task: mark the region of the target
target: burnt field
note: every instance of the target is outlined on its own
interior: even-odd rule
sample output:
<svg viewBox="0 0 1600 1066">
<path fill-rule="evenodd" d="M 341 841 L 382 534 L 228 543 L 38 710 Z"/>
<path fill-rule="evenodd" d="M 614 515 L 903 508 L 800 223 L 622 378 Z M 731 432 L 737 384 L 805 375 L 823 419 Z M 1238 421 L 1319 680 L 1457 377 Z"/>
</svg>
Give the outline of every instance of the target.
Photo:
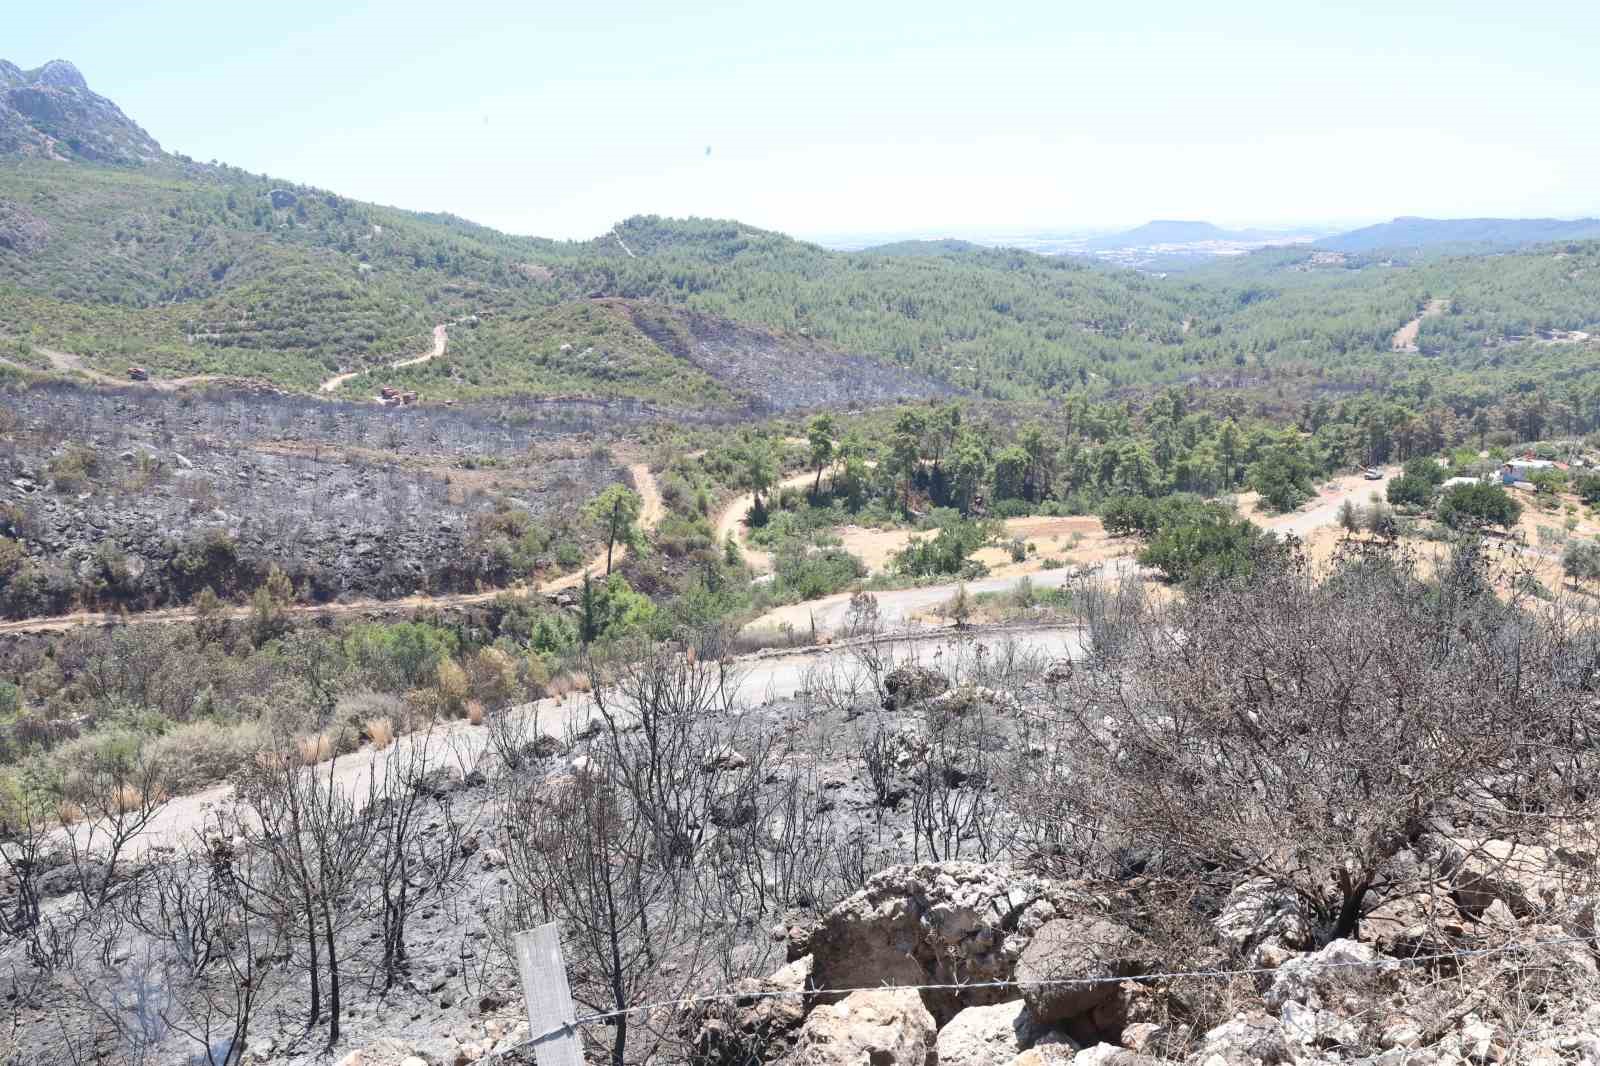
<svg viewBox="0 0 1600 1066">
<path fill-rule="evenodd" d="M 575 515 L 588 496 L 623 474 L 595 430 L 616 420 L 614 411 L 554 405 L 494 412 L 439 408 L 397 411 L 265 394 L 167 394 L 54 386 L 22 390 L 0 397 L 0 531 L 6 538 L 1 609 L 11 617 L 120 606 L 137 609 L 180 603 L 208 588 L 224 597 L 247 592 L 277 567 L 292 580 L 302 597 L 315 600 L 463 590 L 577 564 L 585 538 Z"/>
</svg>

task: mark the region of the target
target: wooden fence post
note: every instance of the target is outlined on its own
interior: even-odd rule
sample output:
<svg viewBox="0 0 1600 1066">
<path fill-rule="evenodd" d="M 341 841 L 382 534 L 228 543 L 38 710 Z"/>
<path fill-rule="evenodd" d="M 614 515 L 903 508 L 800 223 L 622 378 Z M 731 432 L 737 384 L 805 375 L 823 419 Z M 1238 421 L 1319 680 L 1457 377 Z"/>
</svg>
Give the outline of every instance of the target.
<svg viewBox="0 0 1600 1066">
<path fill-rule="evenodd" d="M 538 1066 L 584 1066 L 580 1035 L 574 1023 L 575 1013 L 557 925 L 549 922 L 532 930 L 517 933 L 514 939 L 518 963 Z"/>
</svg>

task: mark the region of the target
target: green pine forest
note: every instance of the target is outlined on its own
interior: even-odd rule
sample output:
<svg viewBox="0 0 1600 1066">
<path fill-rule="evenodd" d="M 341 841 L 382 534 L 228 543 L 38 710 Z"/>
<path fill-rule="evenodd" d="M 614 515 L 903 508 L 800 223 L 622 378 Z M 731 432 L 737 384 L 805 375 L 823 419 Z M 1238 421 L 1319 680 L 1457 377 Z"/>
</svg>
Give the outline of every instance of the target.
<svg viewBox="0 0 1600 1066">
<path fill-rule="evenodd" d="M 893 366 L 976 400 L 1059 403 L 1069 398 L 1143 401 L 1173 386 L 1282 413 L 1359 394 L 1413 405 L 1442 404 L 1463 420 L 1488 405 L 1532 404 L 1559 428 L 1593 429 L 1595 345 L 1570 331 L 1600 332 L 1600 241 L 1479 255 L 1326 254 L 1306 249 L 1268 250 L 1166 277 L 1075 260 L 940 241 L 897 247 L 894 254 L 842 253 L 729 221 L 635 217 L 589 242 L 560 242 L 507 235 L 449 216 L 388 209 L 229 168 L 177 160 L 139 168 L 24 160 L 0 167 L 0 230 L 19 219 L 34 226 L 32 244 L 0 236 L 0 353 L 13 365 L 45 369 L 48 350 L 67 352 L 110 374 L 143 364 L 159 377 L 204 374 L 253 378 L 308 392 L 336 371 L 371 367 L 428 350 L 436 322 L 470 321 L 473 328 L 453 328 L 448 358 L 377 376 L 443 398 L 568 394 L 621 395 L 685 406 L 733 408 L 752 399 L 749 390 L 689 364 L 660 338 L 675 316 L 694 311 L 762 331 L 782 343 L 809 345 Z M 1392 335 L 1432 302 L 1444 310 L 1421 321 L 1414 352 L 1392 351 Z M 648 308 L 658 328 L 644 329 L 629 308 Z"/>
</svg>

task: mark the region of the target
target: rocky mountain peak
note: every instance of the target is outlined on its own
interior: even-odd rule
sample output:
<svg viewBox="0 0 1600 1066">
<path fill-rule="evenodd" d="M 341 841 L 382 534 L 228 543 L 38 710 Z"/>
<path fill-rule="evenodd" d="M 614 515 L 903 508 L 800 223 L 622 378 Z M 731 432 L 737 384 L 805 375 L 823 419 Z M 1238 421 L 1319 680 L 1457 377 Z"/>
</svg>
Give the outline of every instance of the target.
<svg viewBox="0 0 1600 1066">
<path fill-rule="evenodd" d="M 50 61 L 36 70 L 27 73 L 32 83 L 62 89 L 73 89 L 88 92 L 88 85 L 80 71 L 69 61 L 57 59 Z"/>
<path fill-rule="evenodd" d="M 81 72 L 70 62 L 57 59 L 29 71 L 0 59 L 0 157 L 33 157 L 128 164 L 156 162 L 163 154 L 159 144 L 120 110 L 114 102 L 90 91 Z"/>
</svg>

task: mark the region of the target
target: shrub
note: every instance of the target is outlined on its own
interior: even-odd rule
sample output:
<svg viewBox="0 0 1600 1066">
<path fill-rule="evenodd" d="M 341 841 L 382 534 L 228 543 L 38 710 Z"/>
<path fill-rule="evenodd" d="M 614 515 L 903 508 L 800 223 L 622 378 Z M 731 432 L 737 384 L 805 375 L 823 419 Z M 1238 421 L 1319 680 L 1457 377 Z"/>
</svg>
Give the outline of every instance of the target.
<svg viewBox="0 0 1600 1066">
<path fill-rule="evenodd" d="M 1489 525 L 1508 527 L 1515 524 L 1520 516 L 1522 508 L 1501 486 L 1485 483 L 1456 486 L 1447 491 L 1440 500 L 1437 509 L 1438 518 L 1448 526 L 1458 529 Z"/>
<path fill-rule="evenodd" d="M 334 747 L 331 739 L 326 732 L 297 738 L 295 746 L 301 765 L 312 766 L 332 758 Z"/>
<path fill-rule="evenodd" d="M 1391 505 L 1425 508 L 1433 501 L 1437 483 L 1409 474 L 1405 474 L 1390 481 L 1386 491 L 1387 500 Z"/>
<path fill-rule="evenodd" d="M 1139 556 L 1140 564 L 1160 570 L 1171 581 L 1206 581 L 1244 576 L 1252 572 L 1257 562 L 1277 545 L 1276 537 L 1259 529 L 1247 519 L 1241 518 L 1219 505 L 1205 504 L 1164 520 L 1160 529 Z"/>
<path fill-rule="evenodd" d="M 48 464 L 48 470 L 57 491 L 65 493 L 77 493 L 85 490 L 99 469 L 99 457 L 93 448 L 81 445 L 73 445 L 51 459 Z"/>
<path fill-rule="evenodd" d="M 775 599 L 781 602 L 810 600 L 833 594 L 847 588 L 865 576 L 866 571 L 859 559 L 840 548 L 817 549 L 790 542 L 775 555 L 774 562 L 775 577 L 772 591 Z"/>
<path fill-rule="evenodd" d="M 452 717 L 461 716 L 470 693 L 470 685 L 465 671 L 452 659 L 443 659 L 437 664 L 435 680 L 432 689 L 433 703 L 436 713 Z"/>
<path fill-rule="evenodd" d="M 943 518 L 937 534 L 930 541 L 914 536 L 902 551 L 895 554 L 893 566 L 898 572 L 913 577 L 965 574 L 969 572 L 968 558 L 992 538 L 992 524 L 970 520 L 953 514 Z"/>
<path fill-rule="evenodd" d="M 146 748 L 149 758 L 160 766 L 171 791 L 175 793 L 191 792 L 233 777 L 263 745 L 263 733 L 258 723 L 246 721 L 229 726 L 206 720 L 177 725 L 161 736 L 147 741 Z"/>
</svg>

